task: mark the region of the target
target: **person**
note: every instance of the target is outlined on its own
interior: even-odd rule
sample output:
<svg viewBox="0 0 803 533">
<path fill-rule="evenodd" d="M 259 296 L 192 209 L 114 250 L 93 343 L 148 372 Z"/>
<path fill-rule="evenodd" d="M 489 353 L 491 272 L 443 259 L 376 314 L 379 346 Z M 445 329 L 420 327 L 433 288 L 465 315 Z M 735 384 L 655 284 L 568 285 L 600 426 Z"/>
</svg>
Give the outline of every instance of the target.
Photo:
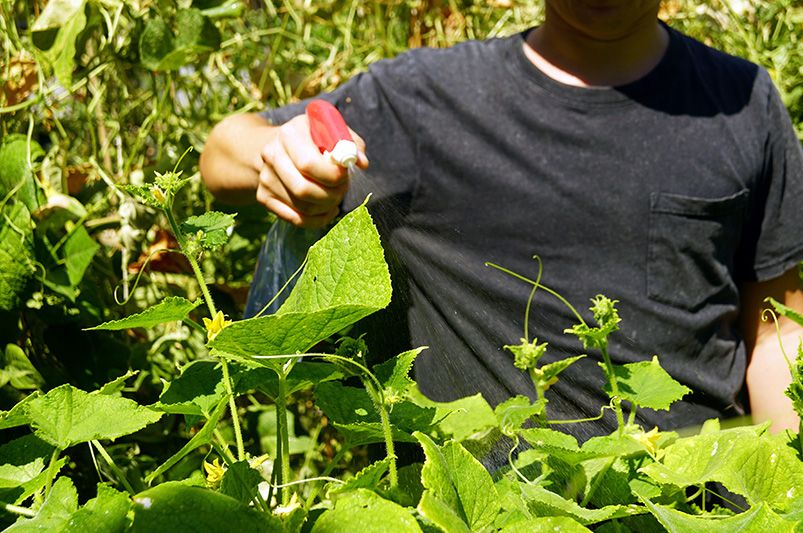
<svg viewBox="0 0 803 533">
<path fill-rule="evenodd" d="M 422 393 L 441 402 L 480 392 L 494 405 L 516 394 L 533 395 L 532 386 L 503 346 L 519 342 L 530 286 L 485 266 L 490 261 L 532 278 L 537 269 L 532 256 L 538 255 L 544 267 L 541 281 L 578 306 L 600 293 L 618 301 L 622 329 L 611 336 L 609 350 L 617 364 L 648 360 L 656 353 L 667 372 L 694 391 L 666 412 L 640 409 L 636 420 L 646 428 L 679 428 L 752 412 L 753 421 L 773 420 L 773 429 L 798 428 L 798 419 L 783 392 L 791 378 L 772 321 L 762 321 L 765 296 L 803 310 L 798 267 L 803 257 L 803 156 L 788 115 L 765 69 L 707 47 L 658 20 L 659 0 L 546 0 L 543 24 L 511 37 L 465 42 L 446 49 L 416 49 L 377 63 L 323 98 L 336 105 L 354 132 L 361 151 L 358 165 L 367 176 L 351 183 L 347 172 L 322 156 L 310 140 L 303 102 L 265 112 L 227 117 L 212 130 L 201 158 L 201 170 L 209 191 L 227 203 L 258 202 L 287 222 L 305 228 L 320 228 L 373 193 L 369 206 L 393 260 L 403 272 L 394 301 L 402 306 L 406 324 L 381 320 L 377 342 L 402 329 L 399 345 L 430 346 L 415 362 L 415 376 Z M 565 371 L 547 395 L 551 419 L 594 417 L 606 403 L 598 354 L 591 353 Z M 561 333 L 576 322 L 563 304 L 542 291 L 536 293 L 529 325 L 532 336 L 549 343 L 545 363 L 583 352 L 577 340 Z M 581 439 L 614 430 L 611 413 L 594 423 L 563 427 Z M 793 355 L 801 332 L 791 321 L 780 319 L 781 337 Z"/>
</svg>

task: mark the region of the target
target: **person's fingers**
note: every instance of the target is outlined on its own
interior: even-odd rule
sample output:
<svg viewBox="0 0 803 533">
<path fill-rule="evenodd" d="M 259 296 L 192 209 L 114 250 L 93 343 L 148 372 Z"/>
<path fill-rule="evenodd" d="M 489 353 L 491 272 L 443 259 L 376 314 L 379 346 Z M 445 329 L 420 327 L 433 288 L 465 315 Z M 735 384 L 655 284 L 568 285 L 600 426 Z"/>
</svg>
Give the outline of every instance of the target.
<svg viewBox="0 0 803 533">
<path fill-rule="evenodd" d="M 305 117 L 298 117 L 280 128 L 278 138 L 288 156 L 300 174 L 326 187 L 338 187 L 348 180 L 348 173 L 346 169 L 334 163 L 329 157 L 322 154 L 313 142 L 309 132 L 308 122 Z"/>
<path fill-rule="evenodd" d="M 297 209 L 306 210 L 303 206 L 324 207 L 323 212 L 329 211 L 334 205 L 339 204 L 348 187 L 348 179 L 341 182 L 337 187 L 327 187 L 301 173 L 292 159 L 286 154 L 281 153 L 273 158 L 272 176 L 266 176 L 265 185 L 274 190 L 275 193 L 290 203 Z M 275 180 L 279 182 L 272 186 L 270 182 Z"/>
<path fill-rule="evenodd" d="M 271 194 L 267 189 L 260 187 L 257 192 L 257 200 L 280 219 L 296 226 L 313 229 L 323 227 L 333 220 L 339 212 L 339 208 L 335 207 L 329 211 L 325 213 L 317 215 L 307 215 L 297 211 Z"/>
<path fill-rule="evenodd" d="M 358 153 L 357 166 L 363 170 L 367 169 L 369 165 L 369 161 L 366 154 L 366 144 L 363 138 L 355 132 L 353 130 L 349 129 L 353 139 L 358 149 Z"/>
</svg>

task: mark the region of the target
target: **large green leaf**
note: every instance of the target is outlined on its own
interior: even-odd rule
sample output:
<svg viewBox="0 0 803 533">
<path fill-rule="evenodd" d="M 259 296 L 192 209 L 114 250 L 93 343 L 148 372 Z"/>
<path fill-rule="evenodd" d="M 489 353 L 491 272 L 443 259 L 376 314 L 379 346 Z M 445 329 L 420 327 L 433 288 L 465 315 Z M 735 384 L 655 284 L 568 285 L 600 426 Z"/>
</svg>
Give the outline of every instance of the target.
<svg viewBox="0 0 803 533">
<path fill-rule="evenodd" d="M 370 314 L 388 305 L 391 294 L 390 278 L 378 234 L 365 207 L 360 207 L 347 215 L 324 237 L 310 249 L 305 269 L 291 294 L 276 314 L 237 322 L 223 329 L 210 343 L 211 347 L 223 353 L 244 359 L 263 356 L 290 355 L 307 351 L 318 342 L 325 339 Z M 282 364 L 275 359 L 258 359 L 261 363 L 274 368 Z"/>
<path fill-rule="evenodd" d="M 62 476 L 56 480 L 40 509 L 32 519 L 21 518 L 5 531 L 14 533 L 50 531 L 63 531 L 72 514 L 78 509 L 78 494 L 72 482 L 69 478 Z"/>
<path fill-rule="evenodd" d="M 240 461 L 231 465 L 226 471 L 221 479 L 220 492 L 225 495 L 232 497 L 246 504 L 250 503 L 257 493 L 259 484 L 264 481 L 263 477 L 258 471 L 251 467 L 248 461 Z"/>
<path fill-rule="evenodd" d="M 29 145 L 27 136 L 22 134 L 13 134 L 3 137 L 0 143 L 0 199 L 5 198 L 11 191 L 16 189 L 15 197 L 25 205 L 31 213 L 39 207 L 37 197 L 37 187 L 32 169 L 33 162 L 44 155 L 44 151 L 36 141 L 32 140 Z"/>
<path fill-rule="evenodd" d="M 412 400 L 419 406 L 435 409 L 434 419 L 439 421 L 438 428 L 448 436 L 457 441 L 461 441 L 485 434 L 490 428 L 497 426 L 497 418 L 493 410 L 481 394 L 466 397 L 450 402 L 436 402 L 427 398 L 416 389 L 412 389 L 409 393 Z"/>
<path fill-rule="evenodd" d="M 28 210 L 23 204 L 14 202 L 4 206 L 0 212 L 0 311 L 11 311 L 20 306 L 20 299 L 28 280 L 35 271 L 34 264 L 30 214 Z"/>
<path fill-rule="evenodd" d="M 115 533 L 125 531 L 128 524 L 127 514 L 131 506 L 131 501 L 127 494 L 118 491 L 104 484 L 99 484 L 97 490 L 97 497 L 88 501 L 86 505 L 74 512 L 61 530 L 64 533 L 84 533 L 88 532 L 99 533 Z"/>
<path fill-rule="evenodd" d="M 381 497 L 372 491 L 365 489 L 359 489 L 346 493 L 338 497 L 333 508 L 325 512 L 314 524 L 312 528 L 312 533 L 420 533 L 421 529 L 411 511 Z"/>
<path fill-rule="evenodd" d="M 677 440 L 674 444 L 666 448 L 662 461 L 645 466 L 641 470 L 657 482 L 685 487 L 716 480 L 733 492 L 743 495 L 752 506 L 764 502 L 781 513 L 803 497 L 803 464 L 781 436 L 772 436 L 762 433 L 762 428 L 748 427 L 731 429 Z"/>
<path fill-rule="evenodd" d="M 470 530 L 480 530 L 492 525 L 501 508 L 497 492 L 489 473 L 478 461 L 457 442 L 450 442 L 440 447 L 427 436 L 417 431 L 415 435 L 424 449 L 426 458 L 422 472 L 422 483 L 426 489 L 418 510 L 436 523 L 440 519 L 445 519 L 452 523 L 451 514 L 444 511 L 444 507 L 450 509 L 454 515 L 460 518 Z M 427 510 L 436 510 L 434 516 L 427 515 Z M 432 498 L 439 502 L 430 501 Z"/>
<path fill-rule="evenodd" d="M 651 361 L 632 363 L 613 367 L 621 397 L 639 406 L 657 410 L 668 410 L 672 403 L 679 400 L 685 395 L 691 392 L 689 388 L 676 382 L 660 365 L 656 356 Z M 613 394 L 607 382 L 604 390 L 609 394 Z"/>
<path fill-rule="evenodd" d="M 38 389 L 44 385 L 44 380 L 41 375 L 31 363 L 24 351 L 20 347 L 15 344 L 7 344 L 2 359 L 2 368 L 0 368 L 0 388 L 8 382 L 13 387 L 19 390 Z"/>
<path fill-rule="evenodd" d="M 216 50 L 220 45 L 220 34 L 215 24 L 198 9 L 180 9 L 176 15 L 177 32 L 174 33 L 166 21 L 159 17 L 155 17 L 149 21 L 140 37 L 139 45 L 140 57 L 143 66 L 148 69 L 158 71 L 167 71 L 174 70 L 194 60 L 200 55 Z"/>
<path fill-rule="evenodd" d="M 362 206 L 349 213 L 320 240 L 310 248 L 304 271 L 293 291 L 279 310 L 279 314 L 298 312 L 311 312 L 335 307 L 356 305 L 380 309 L 389 303 L 391 295 L 390 276 L 378 233 L 366 208 Z"/>
<path fill-rule="evenodd" d="M 180 375 L 167 384 L 157 403 L 150 407 L 169 413 L 208 417 L 225 397 L 226 393 L 222 371 L 216 360 L 197 360 L 182 368 Z"/>
<path fill-rule="evenodd" d="M 204 488 L 188 486 L 178 482 L 166 482 L 134 496 L 134 519 L 130 531 L 147 533 L 192 531 L 194 533 L 217 533 L 222 531 L 243 532 L 282 532 L 282 526 L 279 519 L 268 513 L 261 513 L 234 498 Z"/>
<path fill-rule="evenodd" d="M 160 419 L 162 414 L 142 406 L 131 400 L 120 397 L 88 393 L 68 385 L 63 385 L 42 396 L 36 398 L 27 404 L 27 417 L 37 436 L 61 449 L 65 449 L 75 444 L 98 439 L 112 439 L 135 432 Z"/>
<path fill-rule="evenodd" d="M 566 533 L 583 533 L 592 531 L 572 519 L 567 517 L 538 517 L 512 523 L 501 529 L 499 533 L 551 533 L 555 532 Z"/>
<path fill-rule="evenodd" d="M 364 434 L 365 424 L 372 424 L 379 428 L 380 416 L 365 389 L 353 387 L 346 387 L 337 382 L 320 383 L 315 392 L 316 403 L 336 425 L 340 429 L 350 429 Z M 404 440 L 414 442 L 410 435 L 417 429 L 426 429 L 434 422 L 435 410 L 430 408 L 425 408 L 408 401 L 402 401 L 395 404 L 389 414 L 390 421 L 399 438 L 404 436 Z"/>
<path fill-rule="evenodd" d="M 535 516 L 567 516 L 584 525 L 594 524 L 615 518 L 621 518 L 644 513 L 647 510 L 640 506 L 632 505 L 611 505 L 596 509 L 590 509 L 581 506 L 574 501 L 566 499 L 559 495 L 540 486 L 520 483 L 521 492 Z"/>
<path fill-rule="evenodd" d="M 148 328 L 164 323 L 178 321 L 185 319 L 191 311 L 201 304 L 201 299 L 193 302 L 181 297 L 173 296 L 164 299 L 164 300 L 140 313 L 128 316 L 122 319 L 109 321 L 86 330 L 119 330 L 139 327 Z"/>
<path fill-rule="evenodd" d="M 347 492 L 362 488 L 369 489 L 373 489 L 379 486 L 381 479 L 388 470 L 390 465 L 390 459 L 387 458 L 373 463 L 356 473 L 353 477 L 346 479 L 344 483 L 331 483 L 327 484 L 327 494 L 329 499 L 338 494 Z"/>
<path fill-rule="evenodd" d="M 0 501 L 15 503 L 21 502 L 35 492 L 43 488 L 47 481 L 47 474 L 46 467 L 54 448 L 31 433 L 1 445 L 0 448 Z M 67 458 L 60 458 L 55 467 L 57 472 L 63 465 Z"/>
<path fill-rule="evenodd" d="M 785 520 L 771 510 L 769 506 L 763 503 L 735 516 L 724 518 L 714 518 L 703 515 L 697 516 L 684 513 L 672 508 L 650 502 L 645 500 L 645 504 L 650 511 L 670 533 L 683 533 L 697 531 L 709 533 L 793 533 L 801 523 Z"/>
<path fill-rule="evenodd" d="M 95 254 L 101 246 L 90 237 L 86 229 L 82 226 L 78 226 L 70 235 L 64 245 L 64 260 L 70 282 L 72 286 L 78 285 L 82 279 Z"/>
<path fill-rule="evenodd" d="M 194 216 L 190 217 L 181 224 L 181 230 L 187 235 L 196 239 L 199 244 L 204 248 L 208 250 L 213 250 L 222 246 L 228 241 L 230 228 L 232 228 L 234 223 L 235 215 L 215 211 L 207 212 L 199 216 Z"/>
<path fill-rule="evenodd" d="M 86 0 L 51 0 L 31 27 L 33 41 L 39 49 L 42 55 L 53 67 L 57 78 L 64 87 L 68 89 L 72 86 L 72 75 L 75 63 L 74 58 L 76 51 L 76 39 L 86 24 L 85 8 Z"/>
</svg>

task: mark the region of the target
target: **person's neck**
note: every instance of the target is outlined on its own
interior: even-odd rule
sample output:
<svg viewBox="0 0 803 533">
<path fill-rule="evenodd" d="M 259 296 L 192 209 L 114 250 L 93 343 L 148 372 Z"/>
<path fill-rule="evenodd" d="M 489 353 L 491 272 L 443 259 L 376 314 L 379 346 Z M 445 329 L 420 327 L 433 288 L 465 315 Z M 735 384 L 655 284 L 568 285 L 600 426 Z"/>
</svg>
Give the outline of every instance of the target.
<svg viewBox="0 0 803 533">
<path fill-rule="evenodd" d="M 638 80 L 652 70 L 661 61 L 669 42 L 669 34 L 655 16 L 643 21 L 621 36 L 608 40 L 597 39 L 584 34 L 550 13 L 548 8 L 546 19 L 542 25 L 530 32 L 524 45 L 525 54 L 536 67 L 550 77 L 564 84 L 582 87 L 596 87 L 619 86 Z"/>
</svg>

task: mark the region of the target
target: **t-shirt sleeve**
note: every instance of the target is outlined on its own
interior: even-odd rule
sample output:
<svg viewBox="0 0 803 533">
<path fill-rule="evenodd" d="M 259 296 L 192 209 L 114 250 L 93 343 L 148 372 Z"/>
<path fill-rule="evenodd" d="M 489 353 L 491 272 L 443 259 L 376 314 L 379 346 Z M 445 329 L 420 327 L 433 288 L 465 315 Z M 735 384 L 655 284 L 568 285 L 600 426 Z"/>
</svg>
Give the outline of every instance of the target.
<svg viewBox="0 0 803 533">
<path fill-rule="evenodd" d="M 765 281 L 779 276 L 803 260 L 803 151 L 787 111 L 778 92 L 763 69 L 761 75 L 768 86 L 766 113 L 766 127 L 758 131 L 765 131 L 764 160 L 761 174 L 757 183 L 756 198 L 752 203 L 754 227 L 748 229 L 748 248 L 754 249 L 751 266 L 744 277 L 749 280 Z"/>
<path fill-rule="evenodd" d="M 418 178 L 416 133 L 417 128 L 418 78 L 414 52 L 408 52 L 393 59 L 380 61 L 370 66 L 368 71 L 357 75 L 333 91 L 314 97 L 329 101 L 340 111 L 349 127 L 362 137 L 366 144 L 366 151 L 371 167 L 365 172 L 358 172 L 343 203 L 343 209 L 349 210 L 358 205 L 370 194 L 374 203 L 385 200 L 397 202 L 410 198 L 416 186 Z M 266 110 L 261 114 L 273 124 L 281 124 L 304 112 L 309 99 L 283 107 Z"/>
</svg>

